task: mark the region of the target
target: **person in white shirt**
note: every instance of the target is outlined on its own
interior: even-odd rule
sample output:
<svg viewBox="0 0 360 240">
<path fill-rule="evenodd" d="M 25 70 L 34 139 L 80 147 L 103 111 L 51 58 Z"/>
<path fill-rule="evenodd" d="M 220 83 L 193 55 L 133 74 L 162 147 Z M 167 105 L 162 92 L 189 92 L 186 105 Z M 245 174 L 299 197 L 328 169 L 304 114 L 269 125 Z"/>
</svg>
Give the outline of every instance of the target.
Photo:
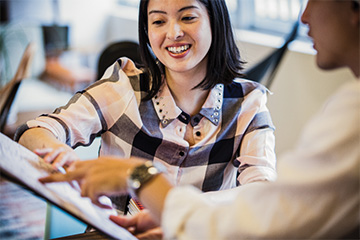
<svg viewBox="0 0 360 240">
<path fill-rule="evenodd" d="M 315 115 L 302 132 L 298 144 L 290 151 L 278 160 L 278 179 L 274 182 L 254 183 L 223 193 L 223 201 L 212 201 L 191 186 L 174 187 L 167 179 L 165 173 L 157 173 L 156 167 L 145 164 L 141 158 L 130 161 L 108 157 L 74 165 L 74 169 L 65 175 L 55 174 L 40 180 L 44 182 L 78 180 L 81 184 L 82 194 L 96 203 L 99 196 L 128 190 L 136 194 L 147 210 L 133 217 L 111 216 L 113 221 L 133 232 L 138 237 L 151 237 L 151 228 L 161 225 L 165 239 L 275 239 L 352 238 L 359 239 L 360 211 L 360 83 L 360 18 L 359 1 L 323 0 L 309 0 L 301 19 L 309 28 L 309 36 L 314 40 L 314 47 L 317 51 L 316 61 L 319 68 L 327 70 L 348 66 L 357 79 L 342 86 L 325 104 L 322 110 Z M 105 176 L 110 174 L 118 176 L 109 179 Z M 356 235 L 346 235 L 352 232 Z"/>
</svg>

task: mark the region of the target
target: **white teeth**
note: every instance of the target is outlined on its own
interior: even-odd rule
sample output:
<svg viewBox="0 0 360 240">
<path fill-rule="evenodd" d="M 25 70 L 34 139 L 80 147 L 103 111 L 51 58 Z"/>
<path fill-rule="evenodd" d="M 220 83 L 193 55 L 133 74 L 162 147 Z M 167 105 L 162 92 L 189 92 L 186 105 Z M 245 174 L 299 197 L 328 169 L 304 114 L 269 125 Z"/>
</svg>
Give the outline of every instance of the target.
<svg viewBox="0 0 360 240">
<path fill-rule="evenodd" d="M 167 50 L 173 53 L 178 54 L 187 50 L 187 48 L 188 50 L 190 46 L 188 45 L 182 45 L 184 46 L 176 47 L 170 47 L 166 48 L 169 49 Z"/>
</svg>

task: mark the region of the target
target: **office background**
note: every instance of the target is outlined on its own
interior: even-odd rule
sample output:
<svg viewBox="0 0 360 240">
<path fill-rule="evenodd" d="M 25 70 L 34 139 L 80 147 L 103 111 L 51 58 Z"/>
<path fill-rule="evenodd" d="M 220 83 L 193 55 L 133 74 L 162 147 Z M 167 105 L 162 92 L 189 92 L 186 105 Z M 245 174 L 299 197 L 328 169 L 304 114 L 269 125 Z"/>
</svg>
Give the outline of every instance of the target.
<svg viewBox="0 0 360 240">
<path fill-rule="evenodd" d="M 17 96 L 8 122 L 16 126 L 42 112 L 52 111 L 56 107 L 66 103 L 73 93 L 74 89 L 64 89 L 37 79 L 45 65 L 43 40 L 41 33 L 41 25 L 65 25 L 69 27 L 68 48 L 61 57 L 61 62 L 64 67 L 74 71 L 78 68 L 85 68 L 96 73 L 98 58 L 105 47 L 114 42 L 125 40 L 137 41 L 137 9 L 130 4 L 135 0 L 0 0 L 1 11 L 0 40 L 1 44 L 0 65 L 0 86 L 4 85 L 13 75 L 20 60 L 21 55 L 29 41 L 35 41 L 37 45 L 37 51 L 33 62 L 31 79 L 23 82 Z M 298 138 L 302 128 L 309 119 L 321 106 L 327 97 L 337 89 L 339 85 L 354 78 L 349 71 L 342 68 L 328 73 L 318 69 L 315 64 L 315 57 L 311 42 L 305 39 L 306 28 L 301 28 L 301 36 L 290 45 L 282 60 L 270 90 L 273 94 L 269 95 L 268 104 L 276 129 L 276 151 L 279 156 L 293 146 Z M 247 26 L 238 29 L 240 23 L 234 30 L 242 57 L 247 63 L 246 67 L 251 67 L 283 43 L 283 37 L 293 24 L 285 24 L 279 32 L 272 29 L 259 29 Z M 90 149 L 78 148 L 78 153 L 84 159 L 95 157 L 99 143 L 97 141 Z M 272 1 L 275 5 L 285 1 L 289 3 L 297 0 L 256 0 L 263 4 L 267 1 Z M 229 8 L 233 7 L 240 8 L 237 0 L 229 1 Z M 230 9 L 234 16 L 238 18 L 242 11 Z M 61 236 L 61 230 L 53 229 L 53 236 Z M 128 5 L 122 5 L 125 1 L 129 1 Z M 288 23 L 292 21 L 295 17 L 290 17 Z M 80 222 L 80 228 L 84 228 Z"/>
</svg>

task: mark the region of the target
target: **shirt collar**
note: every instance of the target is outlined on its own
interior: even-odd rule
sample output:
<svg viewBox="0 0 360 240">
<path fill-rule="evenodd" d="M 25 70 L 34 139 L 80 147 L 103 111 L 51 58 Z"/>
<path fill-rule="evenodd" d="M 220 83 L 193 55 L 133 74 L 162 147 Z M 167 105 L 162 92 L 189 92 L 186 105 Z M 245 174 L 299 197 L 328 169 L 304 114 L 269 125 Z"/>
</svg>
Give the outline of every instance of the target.
<svg viewBox="0 0 360 240">
<path fill-rule="evenodd" d="M 152 99 L 154 107 L 163 127 L 165 127 L 171 123 L 174 119 L 179 118 L 183 118 L 184 115 L 189 116 L 181 110 L 176 104 L 166 83 L 165 80 L 163 85 L 158 92 Z M 201 115 L 217 126 L 220 118 L 223 99 L 223 84 L 218 84 L 213 88 L 211 89 L 208 96 L 199 113 Z"/>
<path fill-rule="evenodd" d="M 221 115 L 221 111 L 223 100 L 223 88 L 224 90 L 223 84 L 218 84 L 213 88 L 212 88 L 205 102 L 200 111 L 200 114 L 207 118 L 212 123 L 217 126 L 219 123 Z"/>
</svg>

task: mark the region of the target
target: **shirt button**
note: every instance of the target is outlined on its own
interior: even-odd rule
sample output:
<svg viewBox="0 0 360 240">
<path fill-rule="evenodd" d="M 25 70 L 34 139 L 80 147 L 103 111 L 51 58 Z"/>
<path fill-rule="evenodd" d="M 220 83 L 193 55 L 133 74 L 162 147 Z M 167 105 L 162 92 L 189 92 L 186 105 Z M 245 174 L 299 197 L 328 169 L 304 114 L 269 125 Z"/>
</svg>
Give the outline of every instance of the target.
<svg viewBox="0 0 360 240">
<path fill-rule="evenodd" d="M 182 158 L 185 154 L 184 151 L 180 151 L 179 154 Z"/>
</svg>

